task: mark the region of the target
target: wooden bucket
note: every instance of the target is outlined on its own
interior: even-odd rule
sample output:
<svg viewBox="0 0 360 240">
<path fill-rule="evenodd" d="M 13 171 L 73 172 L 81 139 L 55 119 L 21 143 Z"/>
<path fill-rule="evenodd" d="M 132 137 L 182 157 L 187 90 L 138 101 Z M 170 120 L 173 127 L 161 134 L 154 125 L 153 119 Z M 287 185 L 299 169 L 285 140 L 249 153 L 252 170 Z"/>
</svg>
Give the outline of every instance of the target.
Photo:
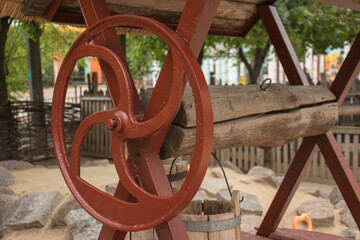
<svg viewBox="0 0 360 240">
<path fill-rule="evenodd" d="M 205 200 L 203 201 L 199 200 L 191 202 L 183 212 L 182 217 L 189 236 L 189 240 L 206 240 L 210 239 L 215 240 L 220 240 L 224 239 L 229 240 L 240 240 L 240 226 L 241 222 L 240 209 L 240 192 L 236 190 L 232 194 L 231 202 L 224 200 L 225 201 L 211 200 Z"/>
<path fill-rule="evenodd" d="M 241 221 L 240 214 L 240 192 L 236 190 L 232 192 L 232 197 L 231 201 L 206 200 L 202 201 L 200 200 L 192 201 L 183 212 L 181 215 L 188 233 L 189 239 L 192 240 L 240 240 L 240 225 Z M 154 228 L 143 231 L 128 233 L 125 240 L 158 240 L 158 238 Z"/>
</svg>

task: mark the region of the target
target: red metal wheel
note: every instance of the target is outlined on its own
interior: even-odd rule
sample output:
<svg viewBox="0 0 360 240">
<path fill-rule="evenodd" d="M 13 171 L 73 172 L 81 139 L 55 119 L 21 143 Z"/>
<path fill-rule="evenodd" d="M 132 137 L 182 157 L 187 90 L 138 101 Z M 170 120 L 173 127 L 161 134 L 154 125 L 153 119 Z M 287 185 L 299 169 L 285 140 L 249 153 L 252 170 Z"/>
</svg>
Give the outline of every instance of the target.
<svg viewBox="0 0 360 240">
<path fill-rule="evenodd" d="M 69 50 L 60 69 L 54 90 L 52 114 L 52 129 L 55 151 L 61 171 L 70 190 L 82 206 L 94 217 L 101 222 L 115 229 L 126 231 L 137 231 L 153 227 L 176 216 L 191 200 L 199 187 L 206 172 L 211 152 L 213 127 L 211 102 L 208 88 L 199 64 L 186 43 L 179 35 L 160 23 L 151 19 L 132 15 L 118 15 L 103 19 L 83 32 Z M 178 109 L 182 94 L 182 87 L 184 83 L 184 72 L 186 72 L 193 90 L 196 107 L 197 121 L 197 127 L 196 142 L 193 157 L 188 174 L 183 185 L 176 195 L 165 197 L 157 196 L 146 191 L 135 181 L 127 164 L 124 152 L 124 143 L 125 139 L 141 138 L 155 133 L 161 128 L 172 121 Z M 172 88 L 170 90 L 170 97 L 160 113 L 151 119 L 141 122 L 141 120 L 134 116 L 133 95 L 129 74 L 125 65 L 115 53 L 105 47 L 89 44 L 92 40 L 107 29 L 117 26 L 128 26 L 142 28 L 147 30 L 158 36 L 169 45 L 173 64 Z M 116 76 L 120 94 L 120 100 L 115 109 L 98 112 L 85 119 L 80 125 L 75 133 L 70 160 L 67 151 L 64 136 L 63 124 L 64 106 L 67 88 L 72 70 L 77 60 L 87 56 L 95 56 L 105 61 L 111 66 Z M 121 182 L 130 194 L 136 198 L 139 202 L 133 203 L 120 200 L 99 190 L 85 181 L 80 176 L 80 154 L 83 141 L 92 127 L 104 122 L 112 131 L 112 147 L 115 166 Z"/>
</svg>

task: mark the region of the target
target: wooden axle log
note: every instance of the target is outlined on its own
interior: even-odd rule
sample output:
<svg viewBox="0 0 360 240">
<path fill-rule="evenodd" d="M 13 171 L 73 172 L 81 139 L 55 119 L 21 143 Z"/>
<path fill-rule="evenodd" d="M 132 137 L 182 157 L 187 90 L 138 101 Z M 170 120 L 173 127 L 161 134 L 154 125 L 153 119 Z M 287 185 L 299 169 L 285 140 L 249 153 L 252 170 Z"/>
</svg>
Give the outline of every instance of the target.
<svg viewBox="0 0 360 240">
<path fill-rule="evenodd" d="M 280 146 L 302 137 L 313 136 L 325 133 L 336 123 L 338 116 L 338 109 L 335 96 L 326 88 L 313 86 L 290 86 L 273 84 L 265 91 L 261 91 L 259 85 L 229 86 L 210 86 L 210 93 L 212 101 L 214 120 L 214 133 L 213 150 L 218 150 L 241 146 L 261 147 L 266 148 Z M 190 86 L 185 91 L 178 114 L 171 125 L 160 153 L 162 158 L 166 158 L 186 155 L 192 153 L 194 146 L 196 134 L 196 126 L 195 105 Z M 145 108 L 151 94 L 151 90 L 146 92 L 142 100 Z"/>
</svg>

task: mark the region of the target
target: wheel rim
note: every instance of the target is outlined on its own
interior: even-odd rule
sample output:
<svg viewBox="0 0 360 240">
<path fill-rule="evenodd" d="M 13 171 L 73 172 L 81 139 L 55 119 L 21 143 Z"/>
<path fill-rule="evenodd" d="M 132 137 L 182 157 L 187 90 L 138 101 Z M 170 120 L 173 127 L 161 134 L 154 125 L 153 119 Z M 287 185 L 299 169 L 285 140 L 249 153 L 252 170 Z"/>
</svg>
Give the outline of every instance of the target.
<svg viewBox="0 0 360 240">
<path fill-rule="evenodd" d="M 55 151 L 63 176 L 71 191 L 82 206 L 96 219 L 113 228 L 124 231 L 136 231 L 150 228 L 170 219 L 179 213 L 191 200 L 199 187 L 206 172 L 210 156 L 212 141 L 212 114 L 210 97 L 206 83 L 200 67 L 188 46 L 177 34 L 159 22 L 143 17 L 128 15 L 120 15 L 106 18 L 86 30 L 75 42 L 65 58 L 55 85 L 52 112 L 52 126 Z M 176 113 L 181 97 L 177 88 L 182 84 L 182 74 L 185 70 L 187 74 L 193 91 L 196 106 L 197 124 L 197 130 L 195 148 L 189 171 L 183 185 L 175 196 L 167 197 L 160 197 L 150 193 L 138 186 L 132 177 L 130 171 L 127 166 L 124 151 L 124 139 L 140 138 L 158 131 L 162 125 L 168 124 Z M 130 77 L 127 72 L 126 66 L 115 53 L 105 47 L 87 44 L 92 39 L 105 30 L 116 26 L 132 26 L 144 28 L 154 33 L 166 42 L 170 47 L 174 63 L 175 61 L 173 75 L 181 73 L 181 77 L 173 76 L 171 95 L 163 110 L 156 117 L 144 122 L 137 122 L 134 116 L 132 90 L 130 83 Z M 70 75 L 76 60 L 86 56 L 96 56 L 111 65 L 116 75 L 121 97 L 117 107 L 113 110 L 101 111 L 90 116 L 82 122 L 76 132 L 73 143 L 70 161 L 67 153 L 63 128 L 63 119 L 65 98 Z M 138 199 L 138 203 L 132 203 L 118 199 L 103 192 L 91 185 L 80 177 L 80 154 L 83 141 L 89 130 L 94 126 L 107 121 L 118 115 L 124 126 L 121 131 L 114 130 L 112 134 L 114 163 L 121 181 L 127 190 Z"/>
</svg>

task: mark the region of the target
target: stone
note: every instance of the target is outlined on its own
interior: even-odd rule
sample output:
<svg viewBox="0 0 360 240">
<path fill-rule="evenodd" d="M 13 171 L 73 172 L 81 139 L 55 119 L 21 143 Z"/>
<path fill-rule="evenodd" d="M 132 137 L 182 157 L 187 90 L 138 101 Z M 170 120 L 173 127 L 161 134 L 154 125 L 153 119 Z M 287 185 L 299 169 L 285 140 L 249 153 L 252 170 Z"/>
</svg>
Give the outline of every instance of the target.
<svg viewBox="0 0 360 240">
<path fill-rule="evenodd" d="M 231 197 L 229 191 L 227 190 L 223 190 L 217 193 L 217 199 L 221 201 L 223 200 L 230 201 L 231 201 Z"/>
<path fill-rule="evenodd" d="M 72 210 L 66 215 L 65 220 L 66 224 L 73 236 L 73 240 L 97 240 L 101 230 L 102 226 L 102 224 L 96 220 L 83 209 L 78 209 L 76 210 Z"/>
<path fill-rule="evenodd" d="M 353 229 L 351 228 L 348 228 L 344 229 L 341 233 L 341 234 L 343 237 L 355 239 L 356 237 L 356 235 Z"/>
<path fill-rule="evenodd" d="M 262 208 L 258 201 L 258 197 L 252 194 L 244 193 L 246 192 L 241 192 L 240 195 L 240 199 L 244 199 L 243 200 L 240 204 L 241 214 L 244 215 L 255 215 L 262 216 L 263 209 Z"/>
<path fill-rule="evenodd" d="M 109 194 L 110 195 L 114 196 L 116 189 L 118 184 L 116 183 L 112 183 L 114 184 L 109 184 L 105 186 L 105 192 Z"/>
<path fill-rule="evenodd" d="M 341 213 L 340 211 L 341 217 L 340 222 L 342 223 L 348 227 L 355 229 L 357 229 L 357 226 L 355 221 L 352 215 L 348 209 L 347 209 Z"/>
<path fill-rule="evenodd" d="M 221 163 L 224 168 L 228 168 L 231 169 L 237 173 L 241 175 L 245 174 L 234 164 L 230 161 L 225 161 L 221 162 Z"/>
<path fill-rule="evenodd" d="M 2 186 L 0 186 L 0 196 L 3 195 L 7 195 L 14 196 L 15 194 L 15 192 L 10 188 Z"/>
<path fill-rule="evenodd" d="M 214 168 L 216 169 L 211 169 L 210 171 L 213 176 L 220 179 L 224 179 L 224 175 L 221 169 L 219 168 Z"/>
<path fill-rule="evenodd" d="M 247 175 L 252 176 L 258 177 L 269 176 L 275 176 L 275 174 L 273 170 L 263 167 L 259 166 L 255 166 L 253 167 L 248 171 Z"/>
<path fill-rule="evenodd" d="M 9 170 L 23 170 L 33 168 L 33 164 L 20 160 L 8 160 L 6 161 L 0 161 L 0 166 L 2 166 Z"/>
<path fill-rule="evenodd" d="M 270 169 L 263 167 L 259 166 L 255 166 L 249 170 L 248 175 L 251 176 L 253 181 L 265 183 L 270 185 L 275 188 L 278 188 L 273 179 L 274 176 L 275 178 L 275 172 Z"/>
<path fill-rule="evenodd" d="M 260 226 L 261 224 L 263 219 L 262 217 L 253 215 L 243 215 L 241 219 L 241 231 L 247 232 L 252 234 L 256 234 L 257 230 L 255 228 L 261 227 Z"/>
<path fill-rule="evenodd" d="M 4 226 L 0 226 L 0 238 L 4 237 L 3 236 L 3 233 L 5 229 L 5 227 Z"/>
<path fill-rule="evenodd" d="M 281 184 L 284 178 L 284 176 L 275 176 L 271 177 L 272 180 L 276 186 L 278 188 Z"/>
<path fill-rule="evenodd" d="M 346 213 L 346 211 L 349 211 L 349 208 L 347 206 L 344 208 L 340 210 L 342 211 L 338 212 L 342 215 Z"/>
<path fill-rule="evenodd" d="M 13 184 L 14 184 L 14 178 L 10 172 L 5 168 L 1 166 L 0 167 L 0 186 L 4 186 L 7 187 Z"/>
<path fill-rule="evenodd" d="M 2 238 L 6 228 L 5 226 L 1 226 L 0 224 L 0 238 Z"/>
<path fill-rule="evenodd" d="M 226 190 L 228 189 L 226 183 L 224 179 L 212 178 L 205 178 L 200 187 L 200 190 L 204 190 L 210 198 L 216 198 L 218 192 L 219 192 L 222 190 Z M 232 189 L 232 185 L 233 184 L 229 183 L 230 187 L 230 189 Z"/>
<path fill-rule="evenodd" d="M 320 189 L 316 187 L 302 187 L 304 186 L 300 187 L 301 190 L 308 193 L 313 196 L 322 198 L 327 199 L 328 197 L 328 195 Z"/>
<path fill-rule="evenodd" d="M 101 159 L 99 160 L 89 160 L 87 161 L 83 164 L 81 165 L 84 167 L 90 167 L 103 166 L 111 163 L 110 162 L 108 159 Z"/>
<path fill-rule="evenodd" d="M 320 190 L 319 194 L 319 198 L 328 199 L 329 199 L 329 195 L 321 190 Z"/>
<path fill-rule="evenodd" d="M 334 225 L 334 214 L 333 207 L 329 201 L 330 200 L 324 199 L 313 199 L 315 200 L 310 200 L 303 203 L 298 207 L 297 212 L 300 215 L 305 213 L 308 214 L 312 221 L 313 226 L 316 227 L 330 227 Z"/>
<path fill-rule="evenodd" d="M 0 224 L 0 240 L 2 238 L 5 230 L 5 226 L 1 226 Z"/>
<path fill-rule="evenodd" d="M 247 185 L 251 184 L 251 181 L 244 179 L 240 179 L 239 182 Z"/>
<path fill-rule="evenodd" d="M 197 192 L 192 200 L 192 201 L 199 200 L 204 200 L 208 198 L 208 197 L 205 191 L 204 190 L 201 190 L 197 191 Z"/>
<path fill-rule="evenodd" d="M 329 196 L 330 202 L 334 205 L 340 201 L 341 200 L 343 200 L 343 197 L 338 187 L 336 187 L 338 186 L 334 187 Z"/>
<path fill-rule="evenodd" d="M 66 226 L 65 219 L 66 215 L 72 210 L 81 209 L 82 207 L 77 201 L 72 194 L 70 194 L 61 205 L 57 210 L 52 219 L 51 224 L 52 227 L 62 227 Z"/>
<path fill-rule="evenodd" d="M 348 207 L 347 206 L 346 202 L 344 201 L 346 200 L 341 200 L 335 205 L 335 209 L 340 209 Z"/>
<path fill-rule="evenodd" d="M 14 203 L 16 199 L 15 197 L 8 195 L 0 195 L 0 228 L 5 225 L 5 222 L 9 214 Z"/>
<path fill-rule="evenodd" d="M 7 228 L 15 230 L 20 230 L 29 228 L 42 227 L 46 224 L 50 217 L 52 212 L 62 199 L 62 195 L 58 191 L 54 191 L 49 193 L 37 193 L 23 196 L 14 202 L 13 208 L 6 222 Z"/>
</svg>

